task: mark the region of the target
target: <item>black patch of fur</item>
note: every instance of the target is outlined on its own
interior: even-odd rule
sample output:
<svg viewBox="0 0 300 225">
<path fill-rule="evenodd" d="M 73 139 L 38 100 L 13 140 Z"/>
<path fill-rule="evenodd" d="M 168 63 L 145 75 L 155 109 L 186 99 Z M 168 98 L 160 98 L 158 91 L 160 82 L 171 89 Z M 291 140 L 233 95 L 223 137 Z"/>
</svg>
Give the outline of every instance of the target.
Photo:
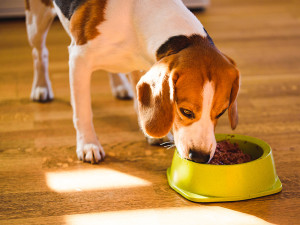
<svg viewBox="0 0 300 225">
<path fill-rule="evenodd" d="M 53 0 L 60 9 L 64 16 L 69 20 L 70 20 L 75 11 L 79 6 L 85 2 L 87 1 L 85 0 Z"/>
<path fill-rule="evenodd" d="M 205 29 L 204 29 L 207 34 L 207 37 L 202 37 L 201 35 L 195 34 L 194 34 L 190 36 L 180 35 L 171 37 L 163 44 L 162 44 L 156 52 L 156 57 L 157 61 L 158 61 L 164 57 L 174 54 L 175 54 L 188 47 L 195 44 L 200 44 L 204 42 L 205 42 L 209 45 L 215 47 L 214 43 L 211 38 L 208 34 Z"/>
<path fill-rule="evenodd" d="M 189 37 L 188 37 L 184 35 L 177 35 L 179 36 L 174 36 L 169 38 L 165 43 L 161 45 L 159 49 L 156 51 L 156 55 L 157 61 L 164 57 L 177 53 L 183 49 L 188 47 L 191 44 L 190 41 Z"/>
</svg>

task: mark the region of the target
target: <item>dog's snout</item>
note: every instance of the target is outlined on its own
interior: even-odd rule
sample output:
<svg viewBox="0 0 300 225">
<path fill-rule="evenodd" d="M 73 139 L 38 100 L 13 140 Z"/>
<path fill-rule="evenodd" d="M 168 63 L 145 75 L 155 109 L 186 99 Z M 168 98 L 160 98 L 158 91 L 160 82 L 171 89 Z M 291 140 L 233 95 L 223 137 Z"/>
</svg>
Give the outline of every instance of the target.
<svg viewBox="0 0 300 225">
<path fill-rule="evenodd" d="M 204 152 L 197 151 L 193 149 L 190 149 L 189 152 L 189 158 L 193 161 L 199 163 L 206 163 L 208 162 L 210 158 L 210 154 L 202 153 Z"/>
</svg>

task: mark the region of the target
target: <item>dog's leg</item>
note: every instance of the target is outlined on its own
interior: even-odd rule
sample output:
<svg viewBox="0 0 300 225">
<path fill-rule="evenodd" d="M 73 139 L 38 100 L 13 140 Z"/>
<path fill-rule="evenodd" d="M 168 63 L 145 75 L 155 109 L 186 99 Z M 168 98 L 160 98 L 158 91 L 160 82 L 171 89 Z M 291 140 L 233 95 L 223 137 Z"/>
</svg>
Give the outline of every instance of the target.
<svg viewBox="0 0 300 225">
<path fill-rule="evenodd" d="M 46 46 L 46 37 L 51 24 L 55 16 L 55 12 L 51 1 L 47 4 L 41 1 L 29 0 L 26 3 L 26 24 L 28 39 L 30 44 L 32 48 L 32 52 L 34 69 L 34 77 L 32 87 L 31 95 L 31 99 L 34 101 L 44 102 L 52 100 L 54 97 L 48 72 L 48 50 Z"/>
<path fill-rule="evenodd" d="M 71 44 L 69 48 L 69 60 L 70 80 L 71 98 L 71 102 L 73 109 L 73 118 L 74 126 L 76 130 L 77 146 L 76 152 L 79 159 L 85 161 L 93 163 L 97 163 L 103 159 L 105 155 L 104 151 L 102 147 L 99 142 L 94 129 L 92 115 L 91 101 L 90 84 L 92 71 L 89 62 L 88 57 L 82 53 L 80 47 Z"/>
<path fill-rule="evenodd" d="M 136 90 L 136 86 L 141 77 L 146 73 L 143 71 L 134 71 L 129 74 L 130 75 L 129 79 L 133 89 L 134 97 L 134 107 L 136 112 L 139 118 L 138 106 Z M 148 136 L 146 136 L 147 142 L 151 145 L 159 145 L 166 142 L 173 142 L 173 136 L 171 132 L 169 132 L 168 135 L 162 138 L 155 138 Z"/>
<path fill-rule="evenodd" d="M 130 82 L 128 80 L 125 74 L 119 73 L 109 73 L 109 77 L 112 93 L 116 98 L 121 99 L 132 99 L 133 97 L 133 93 Z"/>
</svg>

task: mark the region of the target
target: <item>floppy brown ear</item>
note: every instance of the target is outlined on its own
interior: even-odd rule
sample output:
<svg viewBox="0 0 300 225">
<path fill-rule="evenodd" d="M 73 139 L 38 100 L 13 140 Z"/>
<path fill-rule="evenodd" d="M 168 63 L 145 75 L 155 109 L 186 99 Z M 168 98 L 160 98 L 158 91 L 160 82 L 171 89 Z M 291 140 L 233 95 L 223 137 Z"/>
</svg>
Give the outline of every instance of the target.
<svg viewBox="0 0 300 225">
<path fill-rule="evenodd" d="M 172 127 L 175 115 L 174 98 L 174 90 L 172 77 L 169 72 L 167 65 L 159 62 L 157 62 L 140 80 L 137 85 L 137 93 L 139 116 L 139 120 L 141 127 L 145 134 L 154 137 L 158 138 L 166 136 L 168 134 Z"/>
<path fill-rule="evenodd" d="M 237 101 L 237 97 L 240 85 L 239 73 L 237 73 L 237 76 L 233 83 L 230 96 L 230 103 L 228 111 L 228 115 L 232 130 L 234 130 L 236 127 L 238 123 L 238 116 Z"/>
</svg>

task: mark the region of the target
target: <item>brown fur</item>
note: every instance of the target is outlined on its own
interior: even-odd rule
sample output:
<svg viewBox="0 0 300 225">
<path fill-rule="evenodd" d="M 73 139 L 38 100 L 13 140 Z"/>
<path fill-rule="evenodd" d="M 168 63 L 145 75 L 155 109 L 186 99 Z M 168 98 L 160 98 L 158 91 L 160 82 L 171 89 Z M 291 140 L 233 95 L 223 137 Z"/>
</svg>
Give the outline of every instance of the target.
<svg viewBox="0 0 300 225">
<path fill-rule="evenodd" d="M 54 7 L 53 5 L 53 1 L 51 0 L 41 0 L 42 3 L 47 6 Z M 28 10 L 29 12 L 30 8 L 30 0 L 25 0 L 25 10 Z"/>
<path fill-rule="evenodd" d="M 238 118 L 237 101 L 237 96 L 239 88 L 239 77 L 238 75 L 234 82 L 232 88 L 230 96 L 230 103 L 228 111 L 228 115 L 230 122 L 232 130 L 233 129 L 235 129 L 238 123 Z"/>
<path fill-rule="evenodd" d="M 53 7 L 53 1 L 51 0 L 41 0 L 43 4 L 45 4 L 47 6 Z"/>
<path fill-rule="evenodd" d="M 25 8 L 26 10 L 30 10 L 30 4 L 29 0 L 25 0 Z"/>
<path fill-rule="evenodd" d="M 215 85 L 215 92 L 211 114 L 212 121 L 217 125 L 217 115 L 221 113 L 224 109 L 228 108 L 228 114 L 232 129 L 236 127 L 238 121 L 236 100 L 239 87 L 239 73 L 235 66 L 234 62 L 229 57 L 225 56 L 205 39 L 199 36 L 194 36 L 190 44 L 185 48 L 176 53 L 177 49 L 165 49 L 165 54 L 155 66 L 162 70 L 153 70 L 153 72 L 148 74 L 149 78 L 141 81 L 138 86 L 139 106 L 141 118 L 141 124 L 147 134 L 154 137 L 160 137 L 167 134 L 174 123 L 174 129 L 176 130 L 183 126 L 187 126 L 201 118 L 202 104 L 202 89 L 205 82 L 210 81 Z M 179 109 L 180 107 L 188 109 L 195 113 L 195 119 L 191 120 L 181 115 Z M 170 92 L 167 87 L 170 82 L 162 82 L 158 81 L 162 79 L 169 81 L 170 77 L 172 81 L 169 90 L 174 89 L 174 102 L 170 101 Z M 160 100 L 153 96 L 153 89 L 160 89 Z M 176 101 L 176 108 L 174 106 Z"/>
<path fill-rule="evenodd" d="M 108 1 L 92 0 L 88 0 L 78 8 L 71 18 L 70 23 L 70 30 L 72 34 L 75 39 L 77 45 L 82 45 L 87 43 L 87 41 L 94 39 L 99 33 L 97 29 L 96 28 L 100 23 L 104 21 L 104 17 L 106 2 Z"/>
<path fill-rule="evenodd" d="M 137 95 L 139 104 L 140 120 L 141 126 L 146 134 L 153 137 L 162 137 L 166 136 L 172 127 L 175 115 L 174 98 L 171 94 L 173 87 L 169 85 L 170 79 L 172 84 L 174 78 L 168 69 L 168 64 L 165 59 L 164 62 L 158 63 L 151 68 L 141 80 L 137 86 Z"/>
<path fill-rule="evenodd" d="M 164 57 L 177 53 L 183 49 L 188 47 L 191 43 L 189 37 L 182 35 L 178 35 L 180 36 L 175 36 L 170 38 L 162 45 L 160 47 L 157 51 L 156 53 L 156 57 L 157 61 L 158 61 Z"/>
<path fill-rule="evenodd" d="M 176 87 L 175 91 L 177 99 L 177 103 L 178 107 L 185 107 L 185 104 L 189 103 L 188 108 L 195 112 L 196 120 L 201 117 L 201 110 L 202 102 L 201 89 L 206 81 L 212 81 L 215 87 L 215 91 L 211 113 L 211 118 L 215 125 L 217 124 L 217 115 L 221 113 L 225 109 L 229 106 L 228 113 L 232 129 L 234 129 L 238 123 L 237 104 L 236 100 L 239 87 L 239 73 L 235 66 L 235 64 L 232 59 L 224 55 L 214 47 L 210 45 L 206 40 L 201 40 L 196 46 L 182 50 L 181 55 L 183 63 L 179 63 L 180 67 L 176 69 L 180 75 L 175 87 Z M 189 125 L 191 121 L 184 118 L 183 121 L 179 115 L 175 121 L 175 128 L 177 127 Z M 183 60 L 189 58 L 194 60 Z"/>
</svg>

